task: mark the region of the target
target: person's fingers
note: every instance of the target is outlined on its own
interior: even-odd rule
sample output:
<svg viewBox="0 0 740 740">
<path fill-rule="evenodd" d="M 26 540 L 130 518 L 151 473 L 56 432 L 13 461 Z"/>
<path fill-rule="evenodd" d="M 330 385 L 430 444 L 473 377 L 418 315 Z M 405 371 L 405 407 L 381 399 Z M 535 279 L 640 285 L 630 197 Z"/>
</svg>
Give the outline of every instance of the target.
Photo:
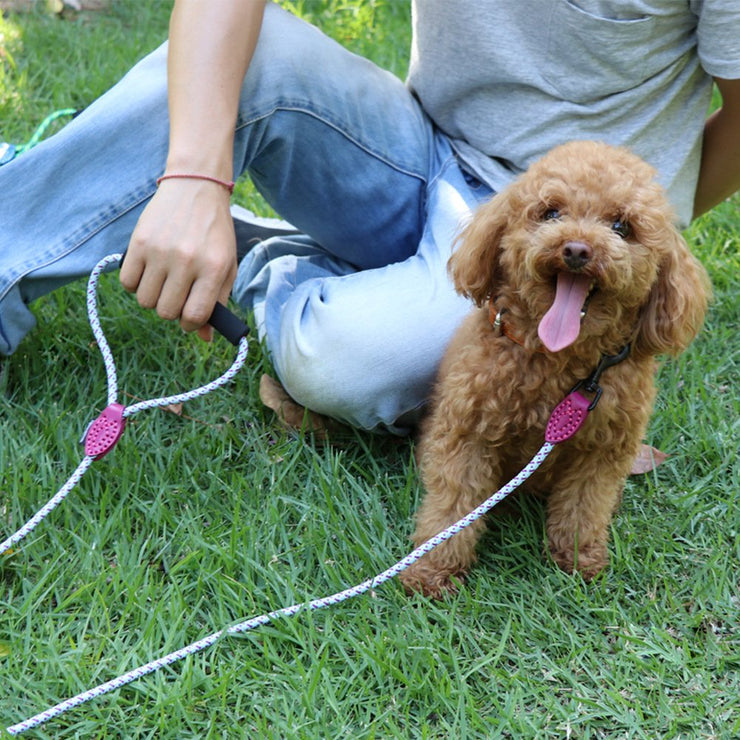
<svg viewBox="0 0 740 740">
<path fill-rule="evenodd" d="M 224 271 L 220 263 L 202 271 L 199 278 L 192 285 L 180 317 L 180 325 L 185 331 L 198 330 L 204 327 L 210 316 L 217 301 L 226 306 L 228 301 L 236 274 L 236 262 L 233 258 Z M 212 332 L 204 332 L 204 336 L 212 336 Z"/>
<path fill-rule="evenodd" d="M 129 243 L 126 253 L 126 258 L 120 270 L 119 276 L 119 280 L 123 288 L 128 292 L 133 293 L 137 290 L 144 268 L 143 250 L 136 246 L 136 230 Z"/>
<path fill-rule="evenodd" d="M 178 320 L 185 331 L 203 330 L 198 334 L 207 339 L 213 335 L 205 326 L 217 300 L 227 301 L 236 273 L 236 255 L 234 228 L 228 205 L 222 194 L 210 188 L 196 194 L 178 182 L 176 187 L 159 190 L 142 214 L 131 239 L 119 279 L 126 290 L 136 293 L 140 306 L 154 309 L 162 319 Z"/>
</svg>

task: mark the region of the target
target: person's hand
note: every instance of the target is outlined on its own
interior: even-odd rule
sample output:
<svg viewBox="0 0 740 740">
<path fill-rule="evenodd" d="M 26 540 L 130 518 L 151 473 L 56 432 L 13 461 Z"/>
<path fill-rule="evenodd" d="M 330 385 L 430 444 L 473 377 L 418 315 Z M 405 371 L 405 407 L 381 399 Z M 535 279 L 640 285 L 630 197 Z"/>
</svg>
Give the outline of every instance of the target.
<svg viewBox="0 0 740 740">
<path fill-rule="evenodd" d="M 135 293 L 141 306 L 155 309 L 160 317 L 167 320 L 178 320 L 184 331 L 197 330 L 200 337 L 209 342 L 214 332 L 206 323 L 216 302 L 227 303 L 237 270 L 234 227 L 229 208 L 229 192 L 214 182 L 188 180 L 164 180 L 142 214 L 132 236 L 120 275 L 120 282 L 127 291 Z"/>
</svg>

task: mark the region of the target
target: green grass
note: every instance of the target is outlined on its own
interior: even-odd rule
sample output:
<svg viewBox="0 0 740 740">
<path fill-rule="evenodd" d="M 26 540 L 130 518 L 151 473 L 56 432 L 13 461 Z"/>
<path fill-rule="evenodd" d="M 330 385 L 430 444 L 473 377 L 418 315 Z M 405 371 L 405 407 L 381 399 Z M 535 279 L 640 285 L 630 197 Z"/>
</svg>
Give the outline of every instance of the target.
<svg viewBox="0 0 740 740">
<path fill-rule="evenodd" d="M 219 645 L 52 721 L 28 736 L 103 738 L 728 738 L 740 736 L 739 537 L 737 448 L 740 431 L 738 314 L 740 211 L 737 197 L 694 224 L 686 234 L 713 277 L 716 296 L 704 333 L 681 359 L 661 367 L 659 398 L 648 441 L 671 455 L 656 472 L 630 481 L 613 527 L 612 568 L 590 584 L 560 572 L 542 558 L 543 522 L 540 504 L 525 501 L 517 517 L 494 517 L 478 564 L 462 593 L 441 604 L 404 596 L 397 581 L 336 607 L 278 622 Z M 159 411 L 139 414 L 112 455 L 93 466 L 67 501 L 0 566 L 0 728 L 238 620 L 344 588 L 382 570 L 407 552 L 413 512 L 421 495 L 410 444 L 358 434 L 344 447 L 323 449 L 283 433 L 258 402 L 257 383 L 266 366 L 258 347 L 252 348 L 250 364 L 229 389 L 185 405 L 186 418 Z M 0 534 L 10 533 L 58 489 L 82 458 L 77 437 L 105 403 L 105 375 L 87 324 L 81 285 L 71 285 L 34 305 L 40 326 L 0 368 Z M 3 138 L 23 142 L 51 109 L 88 103 L 165 36 L 169 3 L 118 1 L 113 11 L 62 21 L 41 14 L 5 19 L 0 26 L 0 116 Z M 230 364 L 234 349 L 219 340 L 209 347 L 135 308 L 111 276 L 103 279 L 104 323 L 119 364 L 122 389 L 144 398 L 200 383 Z M 407 2 L 296 1 L 293 6 L 344 43 L 404 75 L 409 34 Z M 243 184 L 240 202 L 259 203 Z"/>
</svg>

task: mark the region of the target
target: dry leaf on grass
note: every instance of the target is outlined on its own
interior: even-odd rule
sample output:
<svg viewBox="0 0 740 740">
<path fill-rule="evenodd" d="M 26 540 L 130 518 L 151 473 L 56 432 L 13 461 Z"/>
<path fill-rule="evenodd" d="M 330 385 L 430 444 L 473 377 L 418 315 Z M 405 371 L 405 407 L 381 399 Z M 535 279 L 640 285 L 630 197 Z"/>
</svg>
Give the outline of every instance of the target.
<svg viewBox="0 0 740 740">
<path fill-rule="evenodd" d="M 632 465 L 631 475 L 641 474 L 649 472 L 656 468 L 668 458 L 667 454 L 653 447 L 643 444 L 640 449 Z"/>
</svg>

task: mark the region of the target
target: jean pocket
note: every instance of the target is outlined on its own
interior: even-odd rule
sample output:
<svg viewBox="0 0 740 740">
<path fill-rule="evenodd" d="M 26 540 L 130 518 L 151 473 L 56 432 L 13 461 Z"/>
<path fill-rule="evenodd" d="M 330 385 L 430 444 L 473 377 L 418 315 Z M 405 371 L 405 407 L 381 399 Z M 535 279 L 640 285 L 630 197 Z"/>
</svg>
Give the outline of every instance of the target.
<svg viewBox="0 0 740 740">
<path fill-rule="evenodd" d="M 609 18 L 596 15 L 583 9 L 569 0 L 554 0 L 548 32 L 546 58 L 543 76 L 562 98 L 577 103 L 585 103 L 634 88 L 658 72 L 666 65 L 666 61 L 655 47 L 656 17 L 640 15 L 623 18 Z"/>
</svg>

